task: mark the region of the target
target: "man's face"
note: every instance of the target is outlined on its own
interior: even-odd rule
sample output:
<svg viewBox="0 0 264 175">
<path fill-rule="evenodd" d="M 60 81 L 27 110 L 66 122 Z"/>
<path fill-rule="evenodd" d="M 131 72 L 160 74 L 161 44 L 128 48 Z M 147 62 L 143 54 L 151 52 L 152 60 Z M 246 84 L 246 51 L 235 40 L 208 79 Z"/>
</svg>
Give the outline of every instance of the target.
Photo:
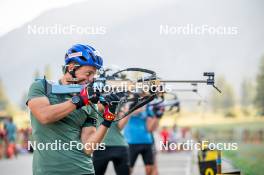
<svg viewBox="0 0 264 175">
<path fill-rule="evenodd" d="M 92 82 L 94 77 L 96 73 L 96 68 L 92 66 L 82 66 L 76 70 L 75 73 L 76 78 L 78 78 L 79 82 L 78 84 L 84 84 Z"/>
</svg>

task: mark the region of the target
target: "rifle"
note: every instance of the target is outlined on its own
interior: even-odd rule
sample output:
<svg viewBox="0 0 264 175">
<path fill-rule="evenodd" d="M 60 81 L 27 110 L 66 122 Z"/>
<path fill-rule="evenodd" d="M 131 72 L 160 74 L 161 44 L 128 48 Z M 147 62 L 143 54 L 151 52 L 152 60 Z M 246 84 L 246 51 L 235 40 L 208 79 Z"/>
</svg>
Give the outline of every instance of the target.
<svg viewBox="0 0 264 175">
<path fill-rule="evenodd" d="M 122 106 L 128 103 L 134 103 L 133 107 L 128 111 L 122 115 L 120 115 L 114 120 L 116 121 L 120 120 L 130 114 L 137 109 L 149 103 L 155 99 L 164 89 L 162 88 L 165 84 L 172 83 L 181 83 L 200 84 L 204 84 L 213 86 L 217 91 L 221 93 L 221 92 L 215 85 L 214 76 L 216 75 L 212 72 L 205 72 L 203 75 L 208 78 L 205 80 L 164 80 L 157 77 L 156 72 L 147 69 L 139 68 L 129 68 L 122 70 L 118 71 L 110 75 L 106 75 L 106 70 L 99 70 L 99 77 L 95 79 L 92 83 L 84 86 L 76 84 L 78 81 L 76 78 L 72 80 L 70 85 L 62 85 L 47 83 L 46 88 L 49 93 L 58 94 L 77 94 L 85 87 L 92 86 L 95 92 L 100 94 L 99 100 L 100 104 L 105 102 L 104 97 L 112 93 L 117 93 L 121 94 L 119 101 L 111 102 L 118 104 L 115 114 L 118 114 L 121 110 Z M 125 72 L 138 72 L 148 74 L 148 76 L 142 77 L 134 81 L 130 79 L 125 76 Z M 101 117 L 101 114 L 91 105 L 91 106 Z M 144 91 L 144 87 L 148 87 L 148 91 Z M 108 86 L 108 89 L 104 88 Z"/>
</svg>

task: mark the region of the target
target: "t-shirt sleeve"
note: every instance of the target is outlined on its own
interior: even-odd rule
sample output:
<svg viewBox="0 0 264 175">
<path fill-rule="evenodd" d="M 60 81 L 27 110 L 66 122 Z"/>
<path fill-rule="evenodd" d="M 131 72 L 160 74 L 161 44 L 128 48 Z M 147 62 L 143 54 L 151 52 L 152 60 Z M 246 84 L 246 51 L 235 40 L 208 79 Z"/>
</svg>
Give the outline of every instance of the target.
<svg viewBox="0 0 264 175">
<path fill-rule="evenodd" d="M 146 112 L 144 113 L 148 116 L 146 117 L 154 117 L 155 115 L 153 109 L 153 107 L 149 106 L 146 107 Z"/>
<path fill-rule="evenodd" d="M 29 100 L 33 99 L 33 98 L 46 96 L 46 95 L 43 83 L 41 80 L 40 80 L 33 82 L 30 87 L 28 93 L 26 103 L 27 106 Z"/>
<path fill-rule="evenodd" d="M 98 111 L 97 105 L 93 105 L 94 109 L 93 109 L 89 106 L 87 106 L 84 108 L 85 114 L 86 112 L 87 117 L 82 127 L 92 127 L 90 126 L 96 127 L 98 118 L 98 114 L 93 110 L 95 109 Z"/>
</svg>

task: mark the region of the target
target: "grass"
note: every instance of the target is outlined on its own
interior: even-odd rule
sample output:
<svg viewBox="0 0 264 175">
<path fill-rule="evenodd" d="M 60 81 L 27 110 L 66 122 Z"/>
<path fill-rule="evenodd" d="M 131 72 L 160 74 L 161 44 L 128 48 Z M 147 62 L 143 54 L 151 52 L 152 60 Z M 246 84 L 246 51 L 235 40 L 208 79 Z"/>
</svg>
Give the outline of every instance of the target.
<svg viewBox="0 0 264 175">
<path fill-rule="evenodd" d="M 224 151 L 223 156 L 227 158 L 231 161 L 235 168 L 239 169 L 245 175 L 264 175 L 264 143 L 255 144 L 251 143 L 241 143 L 241 136 L 236 135 L 236 132 L 234 133 L 231 132 L 233 135 L 232 139 L 228 142 L 238 142 L 238 151 Z M 254 131 L 262 129 L 263 130 L 264 122 L 249 122 L 247 123 L 243 123 L 223 124 L 219 124 L 199 126 L 192 127 L 193 131 L 198 131 L 203 133 L 206 138 L 212 138 L 216 141 L 221 141 L 228 140 L 228 133 L 231 131 L 242 130 L 246 129 L 250 131 Z"/>
<path fill-rule="evenodd" d="M 238 150 L 236 151 L 226 151 L 222 154 L 226 157 L 232 161 L 234 166 L 239 169 L 241 170 L 244 175 L 263 175 L 264 169 L 264 144 L 252 145 L 254 144 L 240 144 Z"/>
</svg>

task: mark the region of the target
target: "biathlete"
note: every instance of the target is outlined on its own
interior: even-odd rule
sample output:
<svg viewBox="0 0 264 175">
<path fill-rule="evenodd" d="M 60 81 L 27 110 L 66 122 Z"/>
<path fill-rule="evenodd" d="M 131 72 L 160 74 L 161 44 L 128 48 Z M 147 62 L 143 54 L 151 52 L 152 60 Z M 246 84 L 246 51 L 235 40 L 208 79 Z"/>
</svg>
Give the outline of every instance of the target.
<svg viewBox="0 0 264 175">
<path fill-rule="evenodd" d="M 45 149 L 38 149 L 34 150 L 33 161 L 33 175 L 70 175 L 74 174 L 83 175 L 94 175 L 95 173 L 91 156 L 95 145 L 101 142 L 111 124 L 115 117 L 114 113 L 116 106 L 110 102 L 119 100 L 115 94 L 111 94 L 106 97 L 107 105 L 105 105 L 103 118 L 96 131 L 97 116 L 96 112 L 92 110 L 91 105 L 97 106 L 92 103 L 95 94 L 90 94 L 89 88 L 83 88 L 80 94 L 68 94 L 66 95 L 47 93 L 46 88 L 45 80 L 39 80 L 34 82 L 30 87 L 28 94 L 27 104 L 30 110 L 30 114 L 32 129 L 33 141 L 37 144 L 46 145 Z M 97 70 L 101 68 L 103 64 L 102 58 L 94 48 L 88 45 L 76 44 L 69 49 L 65 56 L 64 74 L 58 82 L 62 85 L 72 84 L 73 80 L 77 80 L 77 84 L 83 85 L 92 82 Z M 58 149 L 52 149 L 48 146 L 54 143 L 60 143 Z M 68 146 L 73 142 L 77 146 Z M 85 146 L 80 148 L 80 144 Z"/>
</svg>

